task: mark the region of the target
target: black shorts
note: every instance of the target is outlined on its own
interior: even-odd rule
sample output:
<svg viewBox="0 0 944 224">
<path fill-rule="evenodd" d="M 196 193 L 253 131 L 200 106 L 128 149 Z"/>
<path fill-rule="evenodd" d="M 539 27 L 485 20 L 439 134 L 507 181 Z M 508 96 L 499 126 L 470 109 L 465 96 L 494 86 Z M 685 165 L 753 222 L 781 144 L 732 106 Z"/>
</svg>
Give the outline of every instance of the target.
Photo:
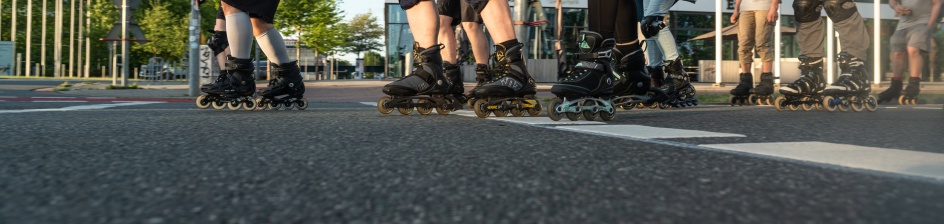
<svg viewBox="0 0 944 224">
<path fill-rule="evenodd" d="M 440 15 L 452 17 L 453 19 L 451 26 L 455 26 L 460 24 L 462 22 L 474 22 L 483 23 L 480 14 L 474 9 L 464 0 L 439 0 L 437 4 Z"/>
<path fill-rule="evenodd" d="M 254 18 L 258 18 L 263 20 L 269 23 L 273 23 L 275 14 L 279 4 L 280 0 L 221 0 L 231 6 L 242 11 L 247 13 L 250 17 Z"/>
<path fill-rule="evenodd" d="M 225 15 L 222 9 L 222 7 L 221 5 L 218 9 L 218 11 L 216 13 L 216 19 L 224 19 L 225 21 Z"/>
</svg>

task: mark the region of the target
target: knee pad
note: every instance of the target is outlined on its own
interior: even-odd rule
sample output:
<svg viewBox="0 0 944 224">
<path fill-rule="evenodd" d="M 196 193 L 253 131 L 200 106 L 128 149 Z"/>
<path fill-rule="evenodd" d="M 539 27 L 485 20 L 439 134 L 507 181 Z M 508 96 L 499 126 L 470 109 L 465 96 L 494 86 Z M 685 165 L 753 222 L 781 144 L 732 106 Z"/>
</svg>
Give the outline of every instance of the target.
<svg viewBox="0 0 944 224">
<path fill-rule="evenodd" d="M 413 7 L 418 4 L 422 1 L 429 1 L 427 0 L 399 0 L 399 3 L 402 9 L 407 10 Z"/>
<path fill-rule="evenodd" d="M 823 7 L 821 0 L 797 0 L 793 2 L 793 6 L 795 13 L 795 20 L 800 23 L 812 22 L 820 19 L 820 13 Z"/>
<path fill-rule="evenodd" d="M 845 20 L 851 17 L 857 13 L 857 9 L 856 4 L 853 0 L 825 0 L 823 4 L 827 14 L 832 20 L 836 22 L 840 22 Z"/>
<path fill-rule="evenodd" d="M 489 0 L 465 0 L 468 5 L 472 8 L 478 13 L 480 13 L 483 11 Z"/>
<path fill-rule="evenodd" d="M 665 28 L 666 24 L 664 22 L 664 16 L 647 16 L 643 19 L 643 23 L 641 25 L 641 29 L 644 36 L 647 39 L 658 34 L 661 29 Z"/>
<path fill-rule="evenodd" d="M 214 31 L 207 43 L 208 47 L 213 51 L 214 55 L 217 55 L 223 52 L 229 45 L 227 38 L 226 32 L 224 31 Z"/>
</svg>

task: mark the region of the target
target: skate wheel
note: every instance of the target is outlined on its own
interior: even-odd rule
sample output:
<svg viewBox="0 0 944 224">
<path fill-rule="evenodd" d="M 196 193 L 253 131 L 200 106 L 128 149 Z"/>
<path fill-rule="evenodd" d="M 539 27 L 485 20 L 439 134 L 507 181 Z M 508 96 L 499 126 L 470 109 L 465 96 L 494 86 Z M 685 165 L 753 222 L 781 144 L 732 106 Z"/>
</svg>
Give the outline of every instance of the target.
<svg viewBox="0 0 944 224">
<path fill-rule="evenodd" d="M 284 101 L 282 103 L 285 110 L 293 110 L 295 109 L 295 105 L 293 101 L 290 99 L 283 99 Z"/>
<path fill-rule="evenodd" d="M 593 121 L 597 118 L 599 111 L 596 106 L 597 106 L 595 101 L 593 100 L 585 100 L 582 104 L 582 106 L 589 107 L 593 108 L 594 109 L 586 110 L 582 111 L 583 117 L 588 121 Z"/>
<path fill-rule="evenodd" d="M 648 106 L 650 109 L 654 109 L 658 108 L 661 109 L 665 109 L 665 106 L 664 108 L 661 102 L 659 103 L 653 103 Z"/>
<path fill-rule="evenodd" d="M 814 109 L 814 105 L 813 100 L 811 97 L 803 97 L 801 100 L 805 102 L 802 104 L 802 107 L 803 111 L 810 111 Z"/>
<path fill-rule="evenodd" d="M 200 95 L 195 101 L 197 108 L 202 109 L 206 109 L 210 107 L 212 102 L 208 99 L 207 95 Z"/>
<path fill-rule="evenodd" d="M 558 121 L 562 119 L 562 113 L 558 112 L 558 108 L 562 102 L 563 101 L 559 98 L 554 98 L 548 102 L 547 109 L 547 113 L 549 118 L 555 121 Z"/>
<path fill-rule="evenodd" d="M 248 100 L 242 102 L 241 105 L 244 110 L 249 111 L 255 110 L 256 105 L 252 99 L 248 99 Z"/>
<path fill-rule="evenodd" d="M 752 93 L 752 95 L 748 96 L 747 103 L 749 105 L 754 105 L 756 101 L 757 103 L 755 104 L 759 105 L 762 105 L 759 100 L 759 97 L 755 97 Z"/>
<path fill-rule="evenodd" d="M 271 110 L 282 110 L 283 108 L 283 104 L 275 101 L 275 100 L 271 101 L 270 102 L 270 106 Z"/>
<path fill-rule="evenodd" d="M 572 121 L 576 121 L 579 120 L 581 114 L 578 111 L 577 113 L 571 112 L 566 112 L 564 113 L 567 118 Z"/>
<path fill-rule="evenodd" d="M 765 102 L 764 102 L 765 104 L 763 105 L 773 105 L 772 101 L 770 97 L 765 97 Z"/>
<path fill-rule="evenodd" d="M 451 111 L 446 108 L 446 105 L 440 105 L 434 108 L 436 109 L 437 114 L 442 115 L 448 115 Z M 461 107 L 461 104 L 458 105 Z M 451 102 L 450 105 L 452 104 Z"/>
<path fill-rule="evenodd" d="M 219 99 L 216 100 L 212 102 L 212 107 L 217 110 L 220 110 L 226 107 L 226 103 Z"/>
<path fill-rule="evenodd" d="M 471 96 L 467 99 L 466 103 L 469 109 L 470 107 L 470 109 L 474 108 L 474 104 L 478 99 L 475 97 Z"/>
<path fill-rule="evenodd" d="M 378 110 L 381 114 L 389 114 L 393 112 L 394 108 L 390 107 L 388 107 L 384 106 L 393 99 L 389 96 L 384 96 L 379 99 L 376 106 Z"/>
<path fill-rule="evenodd" d="M 307 99 L 303 98 L 299 98 L 301 99 L 298 99 L 294 102 L 296 106 L 296 108 L 300 110 L 304 110 L 307 109 L 308 105 L 308 103 Z"/>
<path fill-rule="evenodd" d="M 782 112 L 784 111 L 787 106 L 785 100 L 786 102 L 786 97 L 784 96 L 780 96 L 775 99 L 774 104 L 777 111 Z"/>
<path fill-rule="evenodd" d="M 615 119 L 615 115 L 616 111 L 615 108 L 610 107 L 609 110 L 603 110 L 599 112 L 600 118 L 604 121 L 611 121 Z"/>
<path fill-rule="evenodd" d="M 507 116 L 509 111 L 507 110 L 495 110 L 491 112 L 497 117 L 505 117 Z"/>
<path fill-rule="evenodd" d="M 824 108 L 827 112 L 833 112 L 837 110 L 838 108 L 838 104 L 834 101 L 838 101 L 837 100 L 835 97 L 831 96 L 824 96 L 823 99 L 822 103 Z"/>
<path fill-rule="evenodd" d="M 861 112 L 865 107 L 865 100 L 860 97 L 856 96 L 852 96 L 850 99 L 850 106 L 853 112 Z"/>
<path fill-rule="evenodd" d="M 729 105 L 734 107 L 737 102 L 738 101 L 736 96 L 732 95 L 730 96 L 729 97 Z"/>
<path fill-rule="evenodd" d="M 917 105 L 917 98 L 912 98 L 910 101 L 910 105 Z"/>
<path fill-rule="evenodd" d="M 877 106 L 878 104 L 877 99 L 875 96 L 871 96 L 871 95 L 866 99 L 865 106 L 866 110 L 869 112 L 873 112 L 877 110 Z"/>
<path fill-rule="evenodd" d="M 533 108 L 531 108 L 527 109 L 528 114 L 532 117 L 536 117 L 540 116 L 542 109 L 541 104 L 538 100 L 534 99 L 531 100 L 535 100 L 532 102 L 536 102 L 533 106 Z"/>
<path fill-rule="evenodd" d="M 487 118 L 491 112 L 486 109 L 487 100 L 483 99 L 477 99 L 473 104 L 473 109 L 476 115 L 481 118 Z"/>
<path fill-rule="evenodd" d="M 418 107 L 417 105 L 416 110 L 419 114 L 424 115 L 428 115 L 432 112 L 433 108 L 431 105 L 432 101 L 425 99 L 421 99 L 417 101 Z"/>
<path fill-rule="evenodd" d="M 836 97 L 837 105 L 837 109 L 841 112 L 847 112 L 851 109 L 849 104 L 849 100 L 847 98 L 839 97 L 837 99 Z"/>
<path fill-rule="evenodd" d="M 231 101 L 226 103 L 228 109 L 233 111 L 237 110 L 241 107 L 241 103 L 239 101 L 235 100 Z"/>
<path fill-rule="evenodd" d="M 906 96 L 902 95 L 900 95 L 898 101 L 899 105 L 908 105 L 909 102 L 908 101 L 906 98 Z"/>
<path fill-rule="evenodd" d="M 669 103 L 665 102 L 660 102 L 656 104 L 653 105 L 655 105 L 660 109 L 666 109 L 670 107 L 671 105 Z"/>
<path fill-rule="evenodd" d="M 412 107 L 397 107 L 397 110 L 400 114 L 405 115 L 409 115 L 413 112 L 414 108 Z"/>
<path fill-rule="evenodd" d="M 512 104 L 515 106 L 510 110 L 513 117 L 521 117 L 523 116 L 525 111 L 520 107 L 525 103 L 521 100 L 514 100 Z"/>
<path fill-rule="evenodd" d="M 267 101 L 263 98 L 257 98 L 259 99 L 255 99 L 255 106 L 256 104 L 255 110 L 265 110 L 269 109 L 269 105 Z"/>
</svg>

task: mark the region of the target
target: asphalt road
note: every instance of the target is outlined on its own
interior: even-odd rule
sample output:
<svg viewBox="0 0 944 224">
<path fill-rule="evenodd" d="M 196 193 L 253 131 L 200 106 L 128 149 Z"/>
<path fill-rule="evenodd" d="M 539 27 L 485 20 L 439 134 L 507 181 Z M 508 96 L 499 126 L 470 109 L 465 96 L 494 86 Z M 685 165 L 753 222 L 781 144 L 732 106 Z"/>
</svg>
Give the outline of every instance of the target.
<svg viewBox="0 0 944 224">
<path fill-rule="evenodd" d="M 481 223 L 930 223 L 944 223 L 944 180 L 704 149 L 707 144 L 722 144 L 813 141 L 943 155 L 944 117 L 939 105 L 885 106 L 875 113 L 778 112 L 771 107 L 703 106 L 685 109 L 620 111 L 612 125 L 631 125 L 736 134 L 744 137 L 713 137 L 650 139 L 567 131 L 556 125 L 518 123 L 464 116 L 380 115 L 374 107 L 356 102 L 314 102 L 306 111 L 231 111 L 199 110 L 190 102 L 154 101 L 137 104 L 111 101 L 67 102 L 40 102 L 48 94 L 4 88 L 0 95 L 9 96 L 0 107 L 0 223 L 441 223 L 448 222 Z M 86 109 L 91 105 L 109 105 L 114 107 Z M 58 108 L 63 111 L 39 111 Z"/>
</svg>

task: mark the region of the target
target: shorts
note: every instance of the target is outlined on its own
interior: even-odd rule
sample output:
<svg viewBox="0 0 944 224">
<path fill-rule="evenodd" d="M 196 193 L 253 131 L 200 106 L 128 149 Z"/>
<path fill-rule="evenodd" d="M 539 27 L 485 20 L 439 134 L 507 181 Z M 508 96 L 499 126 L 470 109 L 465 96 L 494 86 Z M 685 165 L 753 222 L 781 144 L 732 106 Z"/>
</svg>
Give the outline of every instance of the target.
<svg viewBox="0 0 944 224">
<path fill-rule="evenodd" d="M 216 19 L 221 19 L 225 20 L 225 15 L 223 11 L 222 7 L 221 5 L 218 9 L 218 11 L 216 13 Z"/>
<path fill-rule="evenodd" d="M 258 18 L 263 20 L 268 23 L 274 23 L 274 17 L 279 4 L 280 0 L 223 0 L 221 1 L 241 11 L 245 12 L 252 18 Z"/>
<path fill-rule="evenodd" d="M 914 47 L 924 51 L 929 51 L 930 47 L 930 31 L 927 26 L 921 25 L 917 25 L 895 31 L 890 40 L 891 52 L 907 52 L 907 47 Z"/>
<path fill-rule="evenodd" d="M 480 14 L 474 9 L 464 0 L 439 0 L 437 6 L 440 15 L 445 16 L 452 17 L 453 19 L 451 26 L 456 26 L 463 22 L 474 22 L 483 23 Z"/>
</svg>

